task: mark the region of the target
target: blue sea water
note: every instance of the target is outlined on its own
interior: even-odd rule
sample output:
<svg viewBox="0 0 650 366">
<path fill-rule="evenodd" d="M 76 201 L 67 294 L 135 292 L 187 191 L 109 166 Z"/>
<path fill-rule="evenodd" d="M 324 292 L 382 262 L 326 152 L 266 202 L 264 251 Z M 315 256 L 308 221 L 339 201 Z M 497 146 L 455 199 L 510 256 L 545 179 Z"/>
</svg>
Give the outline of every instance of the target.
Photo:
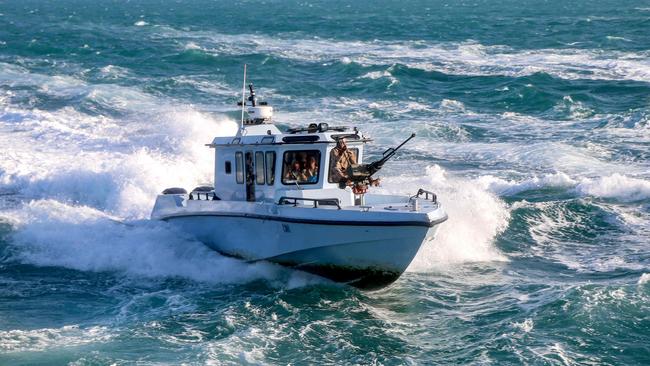
<svg viewBox="0 0 650 366">
<path fill-rule="evenodd" d="M 650 1 L 457 1 L 205 1 L 168 0 L 118 1 L 3 1 L 0 7 L 0 365 L 345 364 L 650 365 Z M 148 217 L 156 194 L 168 186 L 192 187 L 211 180 L 212 151 L 203 146 L 214 136 L 234 131 L 244 62 L 261 96 L 277 108 L 276 118 L 285 128 L 313 122 L 357 126 L 376 140 L 368 154 L 376 156 L 414 131 L 419 137 L 382 171 L 384 192 L 413 193 L 420 187 L 434 189 L 450 215 L 435 241 L 424 246 L 407 272 L 395 284 L 381 291 L 364 292 L 268 263 L 249 264 L 217 255 L 190 237 Z"/>
</svg>

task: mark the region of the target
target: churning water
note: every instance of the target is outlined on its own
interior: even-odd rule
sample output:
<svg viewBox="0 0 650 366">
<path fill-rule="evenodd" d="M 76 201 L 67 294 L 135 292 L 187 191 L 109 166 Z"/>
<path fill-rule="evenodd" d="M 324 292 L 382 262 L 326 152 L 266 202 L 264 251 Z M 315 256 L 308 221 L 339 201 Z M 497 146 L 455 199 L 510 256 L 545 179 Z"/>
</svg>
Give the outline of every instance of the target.
<svg viewBox="0 0 650 366">
<path fill-rule="evenodd" d="M 50 3 L 29 0 L 0 3 L 0 364 L 288 364 L 649 364 L 650 356 L 650 4 L 646 1 L 368 1 L 100 1 L 64 0 Z M 267 263 L 249 264 L 221 256 L 163 223 L 147 220 L 156 194 L 168 186 L 193 187 L 212 178 L 212 151 L 203 146 L 215 136 L 236 130 L 236 107 L 244 62 L 261 96 L 277 108 L 276 119 L 286 127 L 315 122 L 357 126 L 376 140 L 369 153 L 372 157 L 414 132 L 419 136 L 383 170 L 383 192 L 413 193 L 420 187 L 435 190 L 450 215 L 435 241 L 423 247 L 407 273 L 390 288 L 368 293 Z"/>
</svg>

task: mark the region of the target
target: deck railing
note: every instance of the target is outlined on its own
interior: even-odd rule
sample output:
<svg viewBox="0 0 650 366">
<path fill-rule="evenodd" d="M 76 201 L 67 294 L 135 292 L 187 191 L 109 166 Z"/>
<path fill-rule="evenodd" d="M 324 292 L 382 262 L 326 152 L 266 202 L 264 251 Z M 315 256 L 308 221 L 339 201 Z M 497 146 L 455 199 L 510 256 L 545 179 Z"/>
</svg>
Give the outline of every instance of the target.
<svg viewBox="0 0 650 366">
<path fill-rule="evenodd" d="M 431 200 L 433 203 L 437 203 L 437 195 L 434 193 L 430 191 L 420 188 L 418 191 L 412 198 L 418 198 L 423 194 L 425 195 L 425 199 L 429 200 L 431 196 Z"/>
<path fill-rule="evenodd" d="M 341 209 L 340 204 L 340 200 L 337 198 L 327 198 L 317 199 L 313 198 L 291 197 L 283 196 L 278 200 L 278 205 L 292 204 L 294 207 L 297 206 L 299 201 L 312 202 L 314 208 L 318 208 L 319 205 L 330 206 L 336 206 L 339 210 Z"/>
</svg>

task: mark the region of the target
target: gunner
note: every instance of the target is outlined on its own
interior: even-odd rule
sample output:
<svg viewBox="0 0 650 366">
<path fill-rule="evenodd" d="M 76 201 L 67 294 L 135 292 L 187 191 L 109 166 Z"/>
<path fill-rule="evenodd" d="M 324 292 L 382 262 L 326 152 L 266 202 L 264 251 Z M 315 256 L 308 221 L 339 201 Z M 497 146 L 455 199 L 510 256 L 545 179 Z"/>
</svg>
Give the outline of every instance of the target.
<svg viewBox="0 0 650 366">
<path fill-rule="evenodd" d="M 347 185 L 352 185 L 352 181 L 349 179 L 348 172 L 348 168 L 353 164 L 357 164 L 355 155 L 348 149 L 344 137 L 337 140 L 337 146 L 331 151 L 330 158 L 330 179 L 334 182 Z"/>
</svg>

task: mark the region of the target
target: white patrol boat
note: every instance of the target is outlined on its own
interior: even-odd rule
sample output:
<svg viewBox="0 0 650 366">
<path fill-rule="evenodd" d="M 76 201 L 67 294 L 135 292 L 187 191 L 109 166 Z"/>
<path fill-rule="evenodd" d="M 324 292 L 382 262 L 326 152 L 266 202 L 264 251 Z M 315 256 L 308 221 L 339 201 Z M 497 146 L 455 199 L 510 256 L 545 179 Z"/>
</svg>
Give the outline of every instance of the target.
<svg viewBox="0 0 650 366">
<path fill-rule="evenodd" d="M 251 83 L 248 101 L 242 96 L 242 109 L 247 108 L 248 119 L 243 118 L 240 130 L 235 136 L 215 138 L 209 146 L 215 149 L 214 186 L 200 186 L 189 192 L 181 188 L 169 188 L 158 196 L 152 214 L 152 219 L 165 220 L 192 234 L 206 245 L 222 254 L 250 261 L 264 260 L 292 267 L 364 289 L 379 289 L 392 283 L 405 271 L 424 242 L 433 239 L 439 225 L 448 217 L 432 192 L 421 189 L 411 197 L 367 193 L 368 186 L 378 181 L 372 177 L 413 135 L 396 148 L 386 150 L 381 159 L 369 164 L 362 164 L 365 144 L 371 141 L 354 128 L 332 127 L 322 123 L 281 131 L 272 123 L 273 108 L 265 103 L 258 103 Z M 341 154 L 342 145 L 339 140 L 347 141 L 347 153 Z M 342 154 L 352 159 L 345 164 L 338 161 Z"/>
</svg>

